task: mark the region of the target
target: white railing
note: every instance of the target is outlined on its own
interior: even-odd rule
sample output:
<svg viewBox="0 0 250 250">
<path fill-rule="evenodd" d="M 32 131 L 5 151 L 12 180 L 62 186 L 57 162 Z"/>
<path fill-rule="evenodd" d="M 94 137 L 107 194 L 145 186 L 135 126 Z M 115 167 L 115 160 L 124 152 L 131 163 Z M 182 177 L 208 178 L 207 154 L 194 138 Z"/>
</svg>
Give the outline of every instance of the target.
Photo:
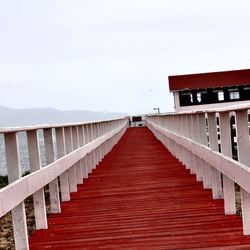
<svg viewBox="0 0 250 250">
<path fill-rule="evenodd" d="M 163 115 L 146 116 L 146 122 L 148 127 L 176 158 L 180 160 L 192 174 L 196 174 L 197 181 L 203 181 L 203 188 L 212 188 L 213 199 L 224 199 L 224 206 L 225 214 L 236 214 L 235 195 L 235 182 L 240 186 L 243 227 L 243 231 L 244 235 L 250 235 L 250 148 L 249 131 L 248 112 L 250 109 L 250 104 L 245 105 L 235 106 L 214 110 L 214 109 L 181 113 L 175 113 Z M 232 150 L 232 132 L 236 132 L 237 150 L 237 155 L 238 161 L 233 159 Z M 232 124 L 232 117 L 235 118 L 235 124 Z"/>
<path fill-rule="evenodd" d="M 125 131 L 128 125 L 128 118 L 79 124 L 50 125 L 0 129 L 0 134 L 4 135 L 5 150 L 9 185 L 0 190 L 0 217 L 4 216 L 7 212 L 11 211 L 16 249 L 29 249 L 24 201 L 28 196 L 33 195 L 36 229 L 48 229 L 46 214 L 46 209 L 44 193 L 44 187 L 49 183 L 49 190 L 51 213 L 61 213 L 60 201 L 70 201 L 70 192 L 77 192 L 77 184 L 83 183 L 83 179 L 87 177 L 102 159 L 112 148 L 119 140 Z M 18 137 L 18 132 L 26 132 L 29 157 L 30 173 L 23 178 L 20 164 L 20 157 Z M 46 167 L 41 166 L 38 131 L 42 130 L 43 134 L 45 147 Z"/>
</svg>

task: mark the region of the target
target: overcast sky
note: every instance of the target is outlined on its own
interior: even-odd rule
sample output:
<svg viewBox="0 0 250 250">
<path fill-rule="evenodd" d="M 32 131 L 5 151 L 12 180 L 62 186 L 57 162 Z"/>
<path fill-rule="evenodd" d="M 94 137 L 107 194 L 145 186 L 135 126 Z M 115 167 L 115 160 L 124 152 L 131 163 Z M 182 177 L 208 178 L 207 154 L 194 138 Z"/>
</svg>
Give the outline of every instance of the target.
<svg viewBox="0 0 250 250">
<path fill-rule="evenodd" d="M 21 0 L 0 0 L 0 105 L 23 108 L 34 107 L 52 107 L 64 110 L 76 109 L 83 110 L 126 112 L 134 114 L 152 112 L 154 107 L 160 107 L 162 111 L 171 111 L 173 107 L 173 100 L 168 88 L 168 75 L 249 68 L 250 62 L 250 0 L 87 0 Z"/>
</svg>

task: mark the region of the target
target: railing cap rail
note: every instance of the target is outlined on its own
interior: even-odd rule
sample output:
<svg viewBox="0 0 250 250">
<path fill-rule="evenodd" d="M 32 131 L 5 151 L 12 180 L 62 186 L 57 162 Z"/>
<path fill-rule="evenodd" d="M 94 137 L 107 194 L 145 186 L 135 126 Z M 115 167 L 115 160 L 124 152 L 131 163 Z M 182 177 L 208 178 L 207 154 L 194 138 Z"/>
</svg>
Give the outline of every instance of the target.
<svg viewBox="0 0 250 250">
<path fill-rule="evenodd" d="M 126 118 L 127 116 L 119 118 L 112 119 L 91 121 L 76 123 L 70 123 L 52 124 L 54 123 L 48 124 L 35 125 L 27 126 L 7 127 L 0 127 L 0 134 L 7 133 L 11 133 L 29 131 L 43 129 L 56 128 L 65 127 L 76 126 L 92 124 L 96 123 L 105 122 L 116 121 L 121 120 Z"/>
<path fill-rule="evenodd" d="M 218 108 L 214 108 L 199 110 L 182 111 L 180 112 L 171 112 L 167 113 L 155 114 L 146 115 L 147 117 L 156 116 L 176 115 L 193 114 L 200 114 L 209 113 L 226 112 L 231 112 L 243 110 L 247 110 L 250 109 L 250 101 L 249 103 L 233 105 L 231 105 L 227 107 Z"/>
</svg>

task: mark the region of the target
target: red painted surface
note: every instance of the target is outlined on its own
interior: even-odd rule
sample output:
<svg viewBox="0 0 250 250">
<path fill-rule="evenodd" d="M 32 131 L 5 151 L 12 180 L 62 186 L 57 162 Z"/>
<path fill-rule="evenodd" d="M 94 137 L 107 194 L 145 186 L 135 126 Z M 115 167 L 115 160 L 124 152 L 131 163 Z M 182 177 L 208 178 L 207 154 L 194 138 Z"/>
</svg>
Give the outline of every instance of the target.
<svg viewBox="0 0 250 250">
<path fill-rule="evenodd" d="M 250 249 L 250 238 L 242 235 L 241 217 L 235 215 L 225 216 L 223 210 L 223 200 L 212 200 L 211 190 L 203 190 L 201 182 L 197 182 L 194 177 L 166 150 L 160 142 L 156 140 L 150 131 L 145 128 L 134 128 L 128 130 L 120 142 L 98 167 L 84 184 L 78 186 L 79 192 L 72 194 L 72 201 L 62 203 L 62 214 L 49 215 L 49 229 L 36 231 L 30 239 L 31 249 L 143 249 L 191 249 L 216 247 L 212 249 Z"/>
<path fill-rule="evenodd" d="M 176 91 L 186 89 L 199 89 L 217 87 L 222 87 L 239 85 L 243 85 L 250 84 L 250 69 L 246 69 L 244 70 L 226 71 L 195 74 L 183 75 L 169 76 L 169 87 L 170 91 Z"/>
</svg>

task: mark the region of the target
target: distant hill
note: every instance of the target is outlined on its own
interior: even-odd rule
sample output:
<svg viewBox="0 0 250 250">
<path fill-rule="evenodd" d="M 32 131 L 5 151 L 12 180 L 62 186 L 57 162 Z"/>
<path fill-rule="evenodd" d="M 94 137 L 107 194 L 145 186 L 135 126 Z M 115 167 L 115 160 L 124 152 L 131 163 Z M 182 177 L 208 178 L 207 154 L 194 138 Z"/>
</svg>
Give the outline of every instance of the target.
<svg viewBox="0 0 250 250">
<path fill-rule="evenodd" d="M 0 106 L 0 127 L 16 126 L 35 125 L 39 124 L 64 123 L 73 123 L 98 120 L 103 120 L 122 117 L 126 116 L 128 114 L 121 113 L 103 112 L 83 111 L 85 110 L 79 111 L 76 110 L 62 111 L 52 108 L 44 108 L 22 109 L 16 109 Z"/>
</svg>

